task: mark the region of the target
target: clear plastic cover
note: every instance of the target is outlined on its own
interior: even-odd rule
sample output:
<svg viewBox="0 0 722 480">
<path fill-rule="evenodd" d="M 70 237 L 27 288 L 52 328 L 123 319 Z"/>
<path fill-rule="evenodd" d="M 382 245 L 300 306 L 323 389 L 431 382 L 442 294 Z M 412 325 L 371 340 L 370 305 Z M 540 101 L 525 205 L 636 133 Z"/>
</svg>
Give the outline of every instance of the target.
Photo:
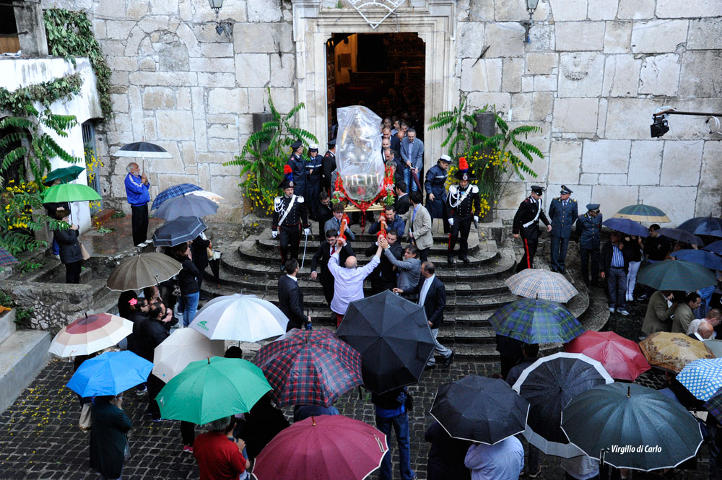
<svg viewBox="0 0 722 480">
<path fill-rule="evenodd" d="M 337 147 L 337 167 L 347 194 L 352 199 L 356 201 L 372 201 L 382 189 L 385 170 L 381 155 L 381 137 L 380 130 L 381 118 L 365 106 L 350 106 L 337 109 L 338 126 Z"/>
</svg>

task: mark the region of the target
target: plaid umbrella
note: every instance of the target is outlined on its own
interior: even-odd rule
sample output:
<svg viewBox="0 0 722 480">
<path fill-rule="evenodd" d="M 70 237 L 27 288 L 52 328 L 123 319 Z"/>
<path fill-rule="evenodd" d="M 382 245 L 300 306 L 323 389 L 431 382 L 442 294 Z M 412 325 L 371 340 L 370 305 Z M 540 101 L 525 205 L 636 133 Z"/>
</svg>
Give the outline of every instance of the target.
<svg viewBox="0 0 722 480">
<path fill-rule="evenodd" d="M 497 310 L 489 319 L 497 334 L 511 337 L 526 343 L 546 343 L 567 342 L 582 334 L 584 330 L 580 323 L 567 309 L 555 302 L 535 299 L 521 299 L 506 305 Z"/>
<path fill-rule="evenodd" d="M 155 212 L 155 216 L 170 221 L 182 217 L 203 217 L 208 215 L 215 214 L 218 209 L 218 204 L 207 198 L 194 195 L 184 195 L 170 199 L 162 204 Z"/>
<path fill-rule="evenodd" d="M 661 210 L 653 206 L 641 204 L 627 206 L 618 211 L 613 217 L 620 218 L 625 218 L 642 222 L 657 223 L 669 223 L 670 221 L 666 214 Z"/>
<path fill-rule="evenodd" d="M 541 269 L 526 269 L 506 279 L 505 283 L 513 294 L 528 298 L 546 300 L 565 303 L 579 293 L 576 289 L 562 274 Z"/>
<path fill-rule="evenodd" d="M 678 228 L 689 232 L 695 235 L 704 235 L 718 237 L 722 237 L 722 218 L 718 218 L 710 216 L 706 217 L 696 217 L 688 220 L 679 225 Z"/>
<path fill-rule="evenodd" d="M 691 393 L 698 399 L 706 401 L 710 399 L 722 386 L 722 358 L 716 358 L 712 359 L 704 359 L 696 360 L 687 364 L 677 376 L 677 380 Z"/>
<path fill-rule="evenodd" d="M 680 372 L 688 363 L 701 358 L 714 358 L 714 356 L 704 344 L 700 341 L 681 333 L 656 332 L 646 338 L 639 344 L 640 348 L 650 364 L 665 369 Z"/>
<path fill-rule="evenodd" d="M 362 384 L 361 363 L 361 355 L 346 343 L 340 340 L 330 330 L 302 330 L 294 329 L 285 335 L 260 349 L 257 354 L 254 363 L 260 367 L 273 388 L 273 396 L 279 406 L 296 405 L 316 405 L 331 406 L 339 396 L 354 387 Z"/>
<path fill-rule="evenodd" d="M 158 194 L 155 198 L 152 204 L 151 209 L 153 210 L 158 208 L 164 202 L 169 199 L 183 195 L 190 192 L 198 191 L 202 190 L 201 187 L 192 184 L 186 183 L 182 183 L 184 184 L 175 185 L 168 188 Z"/>
<path fill-rule="evenodd" d="M 662 228 L 658 231 L 659 235 L 675 240 L 686 243 L 695 245 L 702 246 L 704 242 L 700 238 L 693 234 L 692 234 L 685 230 L 672 228 Z"/>
<path fill-rule="evenodd" d="M 0 266 L 5 266 L 18 263 L 20 262 L 6 250 L 4 248 L 0 247 Z"/>
<path fill-rule="evenodd" d="M 722 388 L 720 388 L 704 405 L 709 414 L 713 415 L 718 421 L 718 422 L 722 423 Z"/>
</svg>

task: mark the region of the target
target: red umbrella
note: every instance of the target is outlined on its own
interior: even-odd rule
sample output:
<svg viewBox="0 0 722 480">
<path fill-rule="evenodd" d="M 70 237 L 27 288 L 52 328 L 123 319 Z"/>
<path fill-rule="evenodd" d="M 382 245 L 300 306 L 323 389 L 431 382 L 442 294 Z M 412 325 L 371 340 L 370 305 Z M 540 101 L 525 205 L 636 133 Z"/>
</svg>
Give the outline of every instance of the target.
<svg viewBox="0 0 722 480">
<path fill-rule="evenodd" d="M 613 332 L 586 331 L 566 345 L 565 350 L 571 353 L 581 353 L 600 362 L 611 376 L 615 379 L 633 381 L 642 373 L 651 368 L 641 351 L 638 344 Z"/>
<path fill-rule="evenodd" d="M 300 404 L 329 406 L 333 404 L 338 397 L 350 389 L 363 383 L 361 371 L 361 354 L 328 330 L 307 330 L 293 329 L 275 341 L 261 348 L 253 361 L 261 368 L 273 389 L 273 396 L 279 406 L 296 405 Z"/>
<path fill-rule="evenodd" d="M 311 417 L 296 423 L 278 433 L 257 457 L 253 472 L 254 477 L 258 480 L 268 480 L 290 478 L 297 480 L 346 480 L 363 479 L 378 468 L 388 448 L 386 437 L 382 432 L 363 422 L 340 415 L 324 415 L 317 417 Z"/>
</svg>

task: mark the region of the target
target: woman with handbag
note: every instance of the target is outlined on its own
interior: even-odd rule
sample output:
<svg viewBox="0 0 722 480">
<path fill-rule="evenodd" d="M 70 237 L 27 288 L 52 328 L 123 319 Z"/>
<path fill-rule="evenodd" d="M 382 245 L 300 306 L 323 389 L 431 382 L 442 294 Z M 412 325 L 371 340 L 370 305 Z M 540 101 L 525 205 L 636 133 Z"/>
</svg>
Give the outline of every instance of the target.
<svg viewBox="0 0 722 480">
<path fill-rule="evenodd" d="M 78 240 L 79 234 L 79 226 L 73 223 L 68 229 L 62 230 L 55 230 L 54 237 L 60 248 L 59 253 L 60 259 L 66 268 L 66 283 L 76 284 L 80 283 L 80 274 L 84 257 L 81 244 Z M 56 219 L 68 222 L 69 218 L 69 212 L 64 209 L 58 209 L 56 213 Z"/>
</svg>

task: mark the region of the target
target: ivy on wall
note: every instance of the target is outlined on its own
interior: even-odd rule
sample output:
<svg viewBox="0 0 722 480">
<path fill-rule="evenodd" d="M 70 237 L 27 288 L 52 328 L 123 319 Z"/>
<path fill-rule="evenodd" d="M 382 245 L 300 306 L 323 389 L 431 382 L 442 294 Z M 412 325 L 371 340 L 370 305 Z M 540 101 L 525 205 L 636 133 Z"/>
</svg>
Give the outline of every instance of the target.
<svg viewBox="0 0 722 480">
<path fill-rule="evenodd" d="M 110 81 L 111 71 L 108 66 L 100 46 L 95 37 L 92 28 L 92 24 L 85 13 L 81 11 L 71 11 L 63 9 L 46 9 L 44 13 L 44 20 L 48 42 L 49 50 L 52 55 L 60 56 L 74 63 L 76 57 L 88 57 L 95 72 L 97 80 L 97 88 L 104 117 L 108 118 L 112 113 L 112 109 L 110 97 Z"/>
<path fill-rule="evenodd" d="M 80 73 L 73 73 L 57 79 L 16 89 L 12 92 L 4 88 L 0 87 L 0 111 L 9 111 L 16 115 L 25 115 L 31 113 L 30 107 L 36 102 L 40 102 L 43 106 L 48 107 L 54 102 L 58 100 L 69 100 L 71 97 L 79 92 L 82 86 L 82 79 Z"/>
</svg>

